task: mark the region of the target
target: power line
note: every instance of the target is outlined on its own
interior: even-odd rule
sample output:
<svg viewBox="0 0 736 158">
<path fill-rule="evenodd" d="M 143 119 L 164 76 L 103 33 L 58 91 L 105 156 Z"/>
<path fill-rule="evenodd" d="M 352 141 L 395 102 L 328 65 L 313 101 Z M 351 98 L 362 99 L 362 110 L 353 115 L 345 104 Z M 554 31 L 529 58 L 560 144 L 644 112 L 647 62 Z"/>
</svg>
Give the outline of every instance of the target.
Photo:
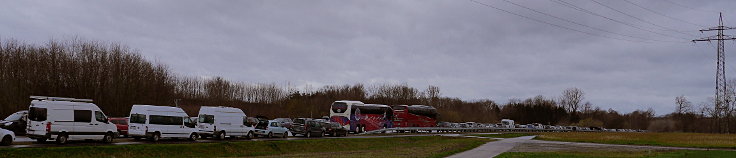
<svg viewBox="0 0 736 158">
<path fill-rule="evenodd" d="M 720 13 L 717 11 L 705 10 L 701 9 L 697 9 L 689 6 L 674 2 L 670 0 L 662 0 L 669 3 L 680 7 L 689 9 L 697 11 L 704 11 L 716 13 Z"/>
<path fill-rule="evenodd" d="M 662 16 L 666 17 L 673 20 L 679 21 L 693 25 L 701 27 L 708 27 L 706 26 L 694 23 L 677 18 L 672 17 L 662 13 L 656 11 L 651 9 L 647 8 L 635 3 L 628 0 L 622 0 L 624 1 L 638 7 L 648 11 L 659 15 Z"/>
<path fill-rule="evenodd" d="M 666 42 L 681 42 L 679 41 L 666 41 L 651 39 L 623 34 L 618 33 L 598 28 L 583 24 L 567 19 L 556 16 L 548 13 L 542 12 L 532 8 L 516 3 L 512 2 L 508 0 L 502 0 L 513 5 L 541 14 L 560 20 L 570 23 L 585 27 L 590 29 L 597 30 L 599 31 L 626 37 L 634 38 L 638 39 L 651 41 Z"/>
<path fill-rule="evenodd" d="M 596 36 L 606 38 L 619 40 L 633 42 L 647 42 L 645 41 L 637 41 L 619 38 L 612 37 L 593 33 L 588 32 L 575 29 L 555 24 L 541 20 L 526 16 L 506 10 L 497 7 L 489 4 L 484 3 L 474 0 L 468 0 L 470 1 L 481 5 L 487 7 L 495 9 L 503 12 L 521 17 L 526 19 L 545 24 L 553 26 L 564 29 L 581 33 L 593 36 Z"/>
<path fill-rule="evenodd" d="M 685 38 L 677 37 L 666 34 L 661 33 L 646 29 L 643 28 L 629 23 L 614 19 L 608 17 L 603 15 L 598 14 L 589 10 L 583 8 L 570 3 L 566 2 L 562 0 L 551 0 L 551 1 L 564 6 L 583 12 L 589 14 L 603 18 L 617 23 L 623 24 L 630 27 L 644 31 L 664 36 L 672 38 L 675 38 L 687 40 L 689 40 Z"/>
<path fill-rule="evenodd" d="M 593 1 L 595 3 L 622 14 L 638 20 L 642 22 L 644 22 L 654 26 L 659 27 L 667 31 L 671 31 L 686 35 L 692 36 L 696 36 L 697 35 L 687 33 L 680 31 L 667 27 L 659 25 L 643 19 L 637 17 L 619 10 L 604 4 L 599 2 L 595 0 L 590 0 Z"/>
</svg>

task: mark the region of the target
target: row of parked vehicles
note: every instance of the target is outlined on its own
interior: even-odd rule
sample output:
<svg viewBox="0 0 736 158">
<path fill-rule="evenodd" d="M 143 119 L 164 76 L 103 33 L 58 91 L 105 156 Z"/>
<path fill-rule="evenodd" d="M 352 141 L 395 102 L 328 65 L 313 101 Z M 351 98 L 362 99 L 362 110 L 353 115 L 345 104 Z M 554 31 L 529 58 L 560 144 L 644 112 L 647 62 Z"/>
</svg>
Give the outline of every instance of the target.
<svg viewBox="0 0 736 158">
<path fill-rule="evenodd" d="M 522 124 L 515 124 L 514 120 L 506 119 L 502 119 L 500 123 L 492 124 L 469 122 L 462 123 L 458 123 L 442 122 L 438 123 L 438 127 L 463 128 L 499 128 L 522 129 L 537 129 L 558 130 L 581 131 L 594 131 L 617 132 L 646 132 L 646 130 L 632 129 L 608 129 L 601 127 L 586 127 L 572 126 L 550 125 L 545 125 L 540 123 Z"/>
<path fill-rule="evenodd" d="M 146 139 L 152 141 L 158 141 L 162 139 L 186 139 L 194 141 L 200 138 L 207 138 L 224 139 L 229 138 L 278 137 L 287 138 L 290 134 L 308 137 L 329 135 L 334 136 L 347 136 L 347 130 L 338 124 L 324 119 L 299 118 L 294 121 L 288 118 L 281 118 L 270 120 L 264 117 L 248 117 L 241 109 L 230 107 L 222 107 L 202 106 L 197 117 L 189 117 L 182 108 L 176 107 L 148 105 L 133 105 L 128 117 L 113 118 L 106 116 L 102 110 L 89 99 L 82 99 L 36 96 L 31 96 L 32 100 L 28 111 L 21 111 L 13 114 L 0 123 L 0 127 L 5 128 L 0 131 L 1 144 L 7 145 L 15 139 L 15 133 L 21 133 L 34 140 L 41 143 L 51 140 L 59 144 L 65 144 L 72 140 L 100 140 L 108 143 L 118 136 L 131 137 L 137 140 Z"/>
</svg>

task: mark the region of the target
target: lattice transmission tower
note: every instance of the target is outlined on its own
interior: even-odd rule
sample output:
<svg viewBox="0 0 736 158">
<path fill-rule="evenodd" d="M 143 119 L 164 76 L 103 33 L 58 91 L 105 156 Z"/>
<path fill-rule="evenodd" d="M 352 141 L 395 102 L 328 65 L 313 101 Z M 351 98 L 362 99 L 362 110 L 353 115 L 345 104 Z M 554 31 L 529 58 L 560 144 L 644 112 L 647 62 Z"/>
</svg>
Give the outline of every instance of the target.
<svg viewBox="0 0 736 158">
<path fill-rule="evenodd" d="M 715 40 L 717 43 L 717 57 L 716 80 L 715 78 L 716 86 L 716 90 L 714 107 L 715 112 L 713 117 L 717 118 L 716 119 L 716 125 L 718 128 L 719 132 L 728 132 L 728 126 L 726 120 L 723 120 L 723 116 L 727 115 L 728 109 L 733 96 L 731 96 L 727 90 L 727 82 L 725 72 L 724 41 L 729 40 L 736 40 L 736 37 L 728 35 L 724 35 L 724 31 L 727 30 L 736 29 L 736 28 L 732 27 L 727 27 L 723 25 L 722 13 L 719 13 L 719 25 L 715 27 L 706 28 L 706 29 L 699 30 L 700 32 L 711 31 L 717 31 L 717 35 L 692 40 L 693 42 L 704 41 L 710 42 Z"/>
</svg>

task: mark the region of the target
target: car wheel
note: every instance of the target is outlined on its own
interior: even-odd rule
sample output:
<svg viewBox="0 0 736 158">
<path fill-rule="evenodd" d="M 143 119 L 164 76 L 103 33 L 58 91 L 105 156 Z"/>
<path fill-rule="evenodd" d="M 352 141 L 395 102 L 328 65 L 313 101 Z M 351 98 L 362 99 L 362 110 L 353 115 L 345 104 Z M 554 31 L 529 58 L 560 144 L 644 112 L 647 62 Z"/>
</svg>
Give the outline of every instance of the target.
<svg viewBox="0 0 736 158">
<path fill-rule="evenodd" d="M 271 132 L 269 132 L 267 137 L 269 138 L 273 138 L 273 133 Z"/>
<path fill-rule="evenodd" d="M 68 141 L 68 136 L 65 135 L 65 134 L 61 134 L 57 136 L 56 141 L 57 144 L 66 144 Z"/>
<path fill-rule="evenodd" d="M 289 133 L 288 132 L 284 132 L 282 136 L 282 138 L 287 138 L 287 137 Z"/>
<path fill-rule="evenodd" d="M 0 140 L 0 145 L 5 146 L 11 145 L 12 141 L 12 137 L 8 135 L 6 135 L 6 137 L 5 135 L 1 141 Z"/>
<path fill-rule="evenodd" d="M 247 133 L 246 138 L 251 139 L 253 138 L 253 132 L 251 131 Z"/>
<path fill-rule="evenodd" d="M 325 136 L 325 132 L 321 132 L 320 137 L 324 137 Z"/>
<path fill-rule="evenodd" d="M 190 141 L 196 141 L 198 139 L 198 135 L 196 133 L 192 133 L 189 138 Z"/>
<path fill-rule="evenodd" d="M 112 143 L 113 141 L 113 135 L 112 133 L 109 133 L 105 134 L 105 135 L 102 140 L 103 143 Z"/>
<path fill-rule="evenodd" d="M 227 134 L 223 131 L 219 133 L 217 137 L 218 139 L 223 140 L 225 139 L 226 135 Z"/>
<path fill-rule="evenodd" d="M 305 135 L 307 138 L 311 137 L 311 132 L 306 132 L 306 135 Z"/>
<path fill-rule="evenodd" d="M 151 141 L 156 142 L 158 142 L 161 138 L 160 134 L 161 133 L 157 132 L 151 137 Z"/>
</svg>

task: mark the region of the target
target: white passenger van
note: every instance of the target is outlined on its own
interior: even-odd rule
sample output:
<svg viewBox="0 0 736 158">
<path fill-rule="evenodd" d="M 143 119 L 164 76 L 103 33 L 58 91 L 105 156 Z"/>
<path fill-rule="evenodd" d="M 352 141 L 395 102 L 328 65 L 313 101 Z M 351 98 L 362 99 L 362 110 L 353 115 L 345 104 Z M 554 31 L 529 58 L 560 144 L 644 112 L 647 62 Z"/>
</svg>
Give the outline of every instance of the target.
<svg viewBox="0 0 736 158">
<path fill-rule="evenodd" d="M 247 123 L 247 117 L 243 111 L 239 108 L 227 107 L 217 106 L 219 107 L 203 106 L 199 109 L 198 122 L 199 134 L 205 137 L 211 136 L 219 139 L 223 139 L 227 136 L 232 137 L 239 137 L 252 138 L 254 133 L 255 128 Z"/>
<path fill-rule="evenodd" d="M 85 140 L 96 139 L 101 140 L 106 143 L 110 143 L 117 134 L 117 130 L 116 126 L 108 121 L 107 116 L 103 113 L 99 107 L 92 103 L 92 100 L 88 99 L 61 98 L 56 97 L 30 96 L 32 100 L 29 109 L 27 131 L 27 137 L 34 139 L 38 142 L 44 142 L 47 140 L 54 140 L 59 144 L 64 144 L 71 140 Z"/>
<path fill-rule="evenodd" d="M 129 117 L 129 135 L 138 141 L 142 138 L 146 138 L 152 141 L 158 141 L 162 138 L 187 138 L 192 141 L 197 141 L 198 135 L 195 122 L 191 120 L 189 116 L 179 107 L 144 105 L 133 105 Z"/>
</svg>

